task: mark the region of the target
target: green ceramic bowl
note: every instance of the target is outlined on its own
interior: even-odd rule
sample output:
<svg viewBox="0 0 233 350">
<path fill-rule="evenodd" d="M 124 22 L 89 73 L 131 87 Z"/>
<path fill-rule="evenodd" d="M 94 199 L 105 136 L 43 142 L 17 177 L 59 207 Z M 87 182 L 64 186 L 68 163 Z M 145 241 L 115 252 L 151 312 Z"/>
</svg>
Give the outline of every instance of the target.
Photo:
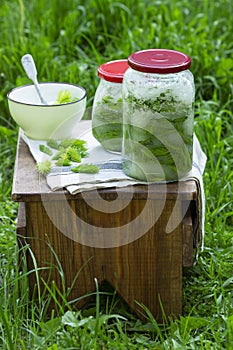
<svg viewBox="0 0 233 350">
<path fill-rule="evenodd" d="M 7 96 L 10 113 L 15 122 L 22 128 L 27 137 L 39 140 L 45 140 L 51 138 L 58 140 L 61 139 L 70 138 L 75 129 L 78 125 L 84 114 L 86 106 L 86 91 L 83 87 L 76 85 L 64 83 L 41 83 L 39 86 L 44 97 L 49 104 L 47 105 L 42 105 L 36 91 L 34 85 L 28 85 L 15 88 L 9 92 Z M 59 92 L 66 90 L 70 91 L 71 97 L 79 99 L 75 101 L 63 104 L 53 104 L 57 99 Z"/>
</svg>

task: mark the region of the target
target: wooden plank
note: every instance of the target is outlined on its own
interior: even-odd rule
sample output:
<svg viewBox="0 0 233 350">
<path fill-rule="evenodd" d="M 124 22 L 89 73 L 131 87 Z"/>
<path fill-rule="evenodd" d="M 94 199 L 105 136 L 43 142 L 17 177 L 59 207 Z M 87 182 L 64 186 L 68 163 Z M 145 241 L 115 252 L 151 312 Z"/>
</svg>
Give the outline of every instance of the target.
<svg viewBox="0 0 233 350">
<path fill-rule="evenodd" d="M 150 201 L 147 214 L 144 210 L 144 201 L 132 200 L 128 209 L 128 221 L 142 213 L 144 217 L 137 230 L 142 230 L 140 237 L 127 244 L 122 244 L 121 236 L 123 235 L 120 224 L 126 223 L 125 213 L 112 217 L 111 221 L 101 212 L 94 216 L 95 210 L 90 208 L 83 200 L 70 202 L 71 208 L 79 208 L 77 215 L 84 220 L 88 220 L 89 227 L 79 220 L 73 221 L 72 210 L 69 215 L 61 216 L 64 206 L 62 201 L 49 202 L 50 210 L 46 210 L 41 202 L 26 203 L 27 233 L 27 239 L 39 267 L 45 267 L 57 265 L 56 259 L 53 254 L 53 250 L 60 261 L 63 270 L 67 287 L 71 286 L 74 279 L 78 273 L 78 278 L 70 294 L 69 299 L 75 299 L 95 291 L 94 276 L 100 285 L 105 279 L 111 284 L 134 311 L 140 316 L 142 311 L 136 302 L 143 304 L 153 313 L 158 320 L 162 321 L 161 301 L 166 315 L 178 316 L 182 311 L 182 233 L 181 225 L 177 226 L 172 233 L 167 234 L 165 230 L 167 222 L 174 205 L 173 201 L 166 201 L 162 214 L 150 229 L 144 231 L 144 224 L 151 212 L 161 210 L 159 201 Z M 42 269 L 40 273 L 44 280 L 54 281 L 62 291 L 62 282 L 58 270 L 54 268 L 50 271 Z M 108 249 L 101 247 L 106 238 L 107 232 L 113 226 L 118 245 Z M 90 241 L 97 239 L 100 247 L 81 244 L 79 238 L 85 235 L 90 237 Z M 55 216 L 60 215 L 60 220 L 64 220 L 63 227 L 67 230 L 62 232 L 56 226 L 51 219 L 52 211 Z M 134 230 L 129 227 L 125 230 L 125 235 L 135 235 Z M 32 290 L 36 280 L 30 275 L 30 285 Z M 105 232 L 96 234 L 98 227 L 106 228 Z M 29 269 L 33 270 L 34 266 L 29 258 Z M 181 209 L 177 207 L 177 216 L 181 216 Z M 79 302 L 77 306 L 82 307 L 83 302 Z"/>
<path fill-rule="evenodd" d="M 193 265 L 194 251 L 194 232 L 191 214 L 190 215 L 190 211 L 189 210 L 182 222 L 183 240 L 183 245 L 182 243 L 183 251 L 183 266 L 186 267 L 190 267 Z"/>
<path fill-rule="evenodd" d="M 19 202 L 18 213 L 17 217 L 16 230 L 17 236 L 25 236 L 26 234 L 26 222 L 25 209 L 25 205 L 22 201 L 20 204 Z"/>
</svg>

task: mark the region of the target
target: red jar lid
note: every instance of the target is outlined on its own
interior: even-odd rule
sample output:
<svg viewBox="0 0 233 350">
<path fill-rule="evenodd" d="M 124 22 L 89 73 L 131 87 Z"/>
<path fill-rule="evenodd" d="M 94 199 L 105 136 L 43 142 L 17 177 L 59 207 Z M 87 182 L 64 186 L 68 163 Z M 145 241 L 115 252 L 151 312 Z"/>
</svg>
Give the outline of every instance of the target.
<svg viewBox="0 0 233 350">
<path fill-rule="evenodd" d="M 118 60 L 107 62 L 98 67 L 98 76 L 103 79 L 111 82 L 122 83 L 124 74 L 127 69 L 129 68 L 127 59 L 121 59 L 123 60 Z"/>
<path fill-rule="evenodd" d="M 152 73 L 158 73 L 162 74 L 179 72 L 185 70 L 189 68 L 191 64 L 191 58 L 184 53 L 172 50 L 162 49 L 150 49 L 146 50 L 138 51 L 131 54 L 128 59 L 128 63 L 130 67 L 138 71 Z"/>
</svg>

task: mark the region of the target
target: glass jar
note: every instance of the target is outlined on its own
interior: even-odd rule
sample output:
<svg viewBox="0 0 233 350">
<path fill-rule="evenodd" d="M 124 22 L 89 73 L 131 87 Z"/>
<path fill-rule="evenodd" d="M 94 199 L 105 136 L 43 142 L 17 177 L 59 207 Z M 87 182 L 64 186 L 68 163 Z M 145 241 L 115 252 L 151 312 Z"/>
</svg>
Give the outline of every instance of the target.
<svg viewBox="0 0 233 350">
<path fill-rule="evenodd" d="M 98 75 L 101 79 L 95 94 L 92 111 L 92 131 L 93 135 L 101 144 L 105 150 L 113 152 L 120 153 L 122 146 L 122 120 L 123 116 L 122 105 L 122 82 L 124 73 L 128 68 L 128 64 L 126 59 L 118 60 L 108 62 L 101 65 L 98 69 Z"/>
<path fill-rule="evenodd" d="M 126 71 L 123 81 L 123 144 L 122 148 L 123 164 L 123 171 L 131 177 L 146 181 L 175 181 L 183 177 L 192 167 L 193 137 L 193 128 L 194 112 L 193 108 L 195 92 L 193 76 L 189 69 L 192 60 L 183 53 L 171 50 L 151 49 L 136 52 L 129 56 L 128 61 L 130 68 Z"/>
</svg>

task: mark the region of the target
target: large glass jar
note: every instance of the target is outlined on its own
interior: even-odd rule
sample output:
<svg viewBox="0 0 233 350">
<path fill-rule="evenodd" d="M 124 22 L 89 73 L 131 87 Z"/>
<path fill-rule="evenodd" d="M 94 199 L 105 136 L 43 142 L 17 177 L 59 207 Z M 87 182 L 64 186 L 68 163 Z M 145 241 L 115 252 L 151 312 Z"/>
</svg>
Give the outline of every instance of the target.
<svg viewBox="0 0 233 350">
<path fill-rule="evenodd" d="M 194 113 L 193 109 L 195 92 L 193 76 L 189 69 L 192 60 L 183 53 L 171 50 L 151 49 L 136 52 L 129 56 L 128 61 L 130 68 L 126 71 L 123 81 L 123 144 L 122 148 L 123 162 L 123 171 L 129 176 L 146 181 L 175 181 L 183 177 L 192 168 L 193 134 L 193 121 Z"/>
<path fill-rule="evenodd" d="M 101 78 L 94 97 L 92 112 L 92 132 L 94 136 L 107 151 L 119 153 L 121 152 L 122 144 L 122 120 L 123 116 L 122 105 L 122 84 L 123 76 L 128 66 L 127 59 L 117 60 L 108 62 L 101 65 L 98 69 L 98 76 Z"/>
</svg>

